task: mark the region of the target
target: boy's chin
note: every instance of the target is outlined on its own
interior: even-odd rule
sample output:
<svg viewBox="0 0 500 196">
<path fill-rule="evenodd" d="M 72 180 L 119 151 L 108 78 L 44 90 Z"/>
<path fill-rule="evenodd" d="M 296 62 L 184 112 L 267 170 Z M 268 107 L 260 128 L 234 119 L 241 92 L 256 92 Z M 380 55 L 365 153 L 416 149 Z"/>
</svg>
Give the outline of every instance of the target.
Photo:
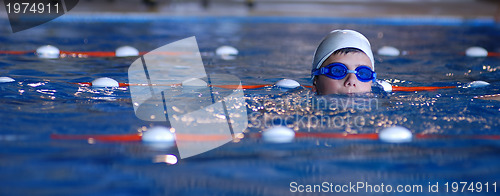
<svg viewBox="0 0 500 196">
<path fill-rule="evenodd" d="M 367 89 L 369 90 L 348 90 L 341 93 L 343 94 L 354 94 L 367 93 L 371 91 L 371 89 Z"/>
</svg>

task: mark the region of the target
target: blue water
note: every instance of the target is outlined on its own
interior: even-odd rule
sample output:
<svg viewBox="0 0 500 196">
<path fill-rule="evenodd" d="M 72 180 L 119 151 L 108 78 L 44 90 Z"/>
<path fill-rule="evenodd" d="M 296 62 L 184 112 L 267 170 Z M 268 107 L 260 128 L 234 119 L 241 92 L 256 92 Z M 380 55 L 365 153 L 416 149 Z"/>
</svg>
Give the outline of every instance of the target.
<svg viewBox="0 0 500 196">
<path fill-rule="evenodd" d="M 298 138 L 291 143 L 279 144 L 268 143 L 254 137 L 246 137 L 238 142 L 231 142 L 206 153 L 186 159 L 179 159 L 176 164 L 155 163 L 155 159 L 167 154 L 179 155 L 176 148 L 159 150 L 138 142 L 90 142 L 86 140 L 52 140 L 50 134 L 130 134 L 147 127 L 166 124 L 159 122 L 146 122 L 135 117 L 129 88 L 99 89 L 71 84 L 75 82 L 88 82 L 100 77 L 111 77 L 120 82 L 128 82 L 127 69 L 136 58 L 84 58 L 40 59 L 33 55 L 0 55 L 0 75 L 15 78 L 15 83 L 0 83 L 0 195 L 290 195 L 297 185 L 320 185 L 325 182 L 341 185 L 360 182 L 372 185 L 391 185 L 395 191 L 397 185 L 423 185 L 422 195 L 498 195 L 500 174 L 500 144 L 499 140 L 463 139 L 416 139 L 408 143 L 394 144 L 373 140 L 357 140 L 310 138 Z M 408 127 L 414 134 L 479 135 L 500 135 L 500 101 L 476 99 L 475 96 L 500 93 L 500 65 L 498 57 L 478 58 L 465 57 L 460 53 L 470 46 L 480 46 L 494 52 L 499 52 L 500 28 L 494 24 L 485 23 L 442 21 L 418 23 L 413 20 L 406 21 L 317 19 L 297 20 L 293 18 L 207 18 L 144 19 L 127 23 L 122 20 L 87 20 L 77 19 L 57 20 L 29 30 L 12 34 L 5 20 L 0 27 L 0 50 L 33 50 L 42 45 L 50 44 L 67 51 L 114 51 L 118 46 L 131 45 L 142 51 L 149 51 L 169 43 L 195 35 L 208 74 L 229 74 L 238 76 L 244 84 L 269 84 L 284 78 L 294 79 L 304 85 L 309 85 L 310 64 L 315 48 L 324 35 L 333 29 L 354 29 L 364 34 L 371 41 L 374 52 L 386 44 L 410 53 L 400 57 L 388 57 L 375 54 L 376 70 L 379 78 L 399 86 L 463 85 L 476 80 L 484 80 L 492 85 L 479 88 L 462 88 L 423 92 L 402 92 L 386 93 L 374 88 L 372 93 L 353 96 L 332 95 L 317 97 L 309 89 L 301 88 L 288 91 L 272 87 L 245 91 L 249 122 L 247 135 L 260 132 L 274 124 L 286 125 L 298 132 L 327 133 L 376 133 L 386 127 L 397 125 Z M 224 60 L 213 53 L 220 45 L 230 45 L 238 48 L 240 53 L 235 60 Z M 478 193 L 465 189 L 462 194 L 452 192 L 452 182 L 481 183 L 483 192 Z M 361 102 L 363 107 L 341 107 L 336 103 L 347 100 Z M 429 192 L 429 185 L 439 184 L 438 192 Z M 322 117 L 329 119 L 334 123 L 313 121 Z M 389 195 L 406 195 L 407 193 L 379 193 L 372 194 Z M 359 189 L 358 195 L 371 194 L 366 189 Z M 310 105 L 316 100 L 322 100 L 323 105 Z M 303 119 L 313 119 L 309 124 Z M 448 181 L 448 194 L 445 185 Z"/>
</svg>

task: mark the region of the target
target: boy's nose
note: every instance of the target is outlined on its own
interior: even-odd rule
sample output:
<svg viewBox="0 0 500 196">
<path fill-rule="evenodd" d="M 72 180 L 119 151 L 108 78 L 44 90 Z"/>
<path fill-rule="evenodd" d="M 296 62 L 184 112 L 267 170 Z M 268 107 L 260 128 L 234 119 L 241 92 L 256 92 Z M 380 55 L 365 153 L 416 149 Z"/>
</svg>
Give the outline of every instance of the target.
<svg viewBox="0 0 500 196">
<path fill-rule="evenodd" d="M 346 75 L 346 79 L 344 85 L 346 87 L 356 87 L 357 82 L 358 82 L 356 77 L 354 73 L 350 73 Z"/>
</svg>

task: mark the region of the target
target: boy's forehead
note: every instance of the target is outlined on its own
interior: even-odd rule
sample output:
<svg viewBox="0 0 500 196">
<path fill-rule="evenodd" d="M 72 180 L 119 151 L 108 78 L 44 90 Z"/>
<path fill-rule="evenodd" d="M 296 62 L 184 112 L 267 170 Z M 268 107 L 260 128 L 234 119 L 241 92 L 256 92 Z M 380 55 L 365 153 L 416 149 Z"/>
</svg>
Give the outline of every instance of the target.
<svg viewBox="0 0 500 196">
<path fill-rule="evenodd" d="M 365 53 L 361 52 L 352 52 L 348 53 L 341 53 L 331 54 L 323 63 L 321 67 L 323 67 L 335 62 L 339 62 L 348 65 L 357 66 L 364 65 L 369 67 L 373 69 L 370 59 Z"/>
</svg>

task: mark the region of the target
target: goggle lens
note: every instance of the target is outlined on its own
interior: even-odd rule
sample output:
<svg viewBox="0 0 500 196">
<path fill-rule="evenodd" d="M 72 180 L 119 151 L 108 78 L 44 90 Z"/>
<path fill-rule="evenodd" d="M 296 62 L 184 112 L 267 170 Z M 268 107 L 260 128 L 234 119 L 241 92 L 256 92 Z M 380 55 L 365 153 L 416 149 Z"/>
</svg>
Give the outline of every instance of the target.
<svg viewBox="0 0 500 196">
<path fill-rule="evenodd" d="M 332 75 L 333 76 L 340 79 L 344 77 L 345 77 L 347 70 L 348 69 L 344 66 L 333 66 L 330 68 L 330 72 Z"/>
<path fill-rule="evenodd" d="M 342 79 L 349 73 L 355 73 L 355 74 L 358 79 L 359 80 L 363 82 L 368 82 L 371 80 L 375 80 L 376 76 L 376 73 L 366 66 L 360 66 L 355 69 L 355 71 L 348 70 L 348 69 L 344 64 L 340 63 L 333 63 L 329 65 L 320 69 L 313 70 L 313 75 L 321 75 L 323 74 L 330 78 L 338 80 Z"/>
<path fill-rule="evenodd" d="M 363 66 L 361 66 L 356 69 L 356 77 L 357 75 L 358 79 L 368 81 L 373 79 L 372 74 L 373 76 L 373 71 L 367 67 Z"/>
</svg>

